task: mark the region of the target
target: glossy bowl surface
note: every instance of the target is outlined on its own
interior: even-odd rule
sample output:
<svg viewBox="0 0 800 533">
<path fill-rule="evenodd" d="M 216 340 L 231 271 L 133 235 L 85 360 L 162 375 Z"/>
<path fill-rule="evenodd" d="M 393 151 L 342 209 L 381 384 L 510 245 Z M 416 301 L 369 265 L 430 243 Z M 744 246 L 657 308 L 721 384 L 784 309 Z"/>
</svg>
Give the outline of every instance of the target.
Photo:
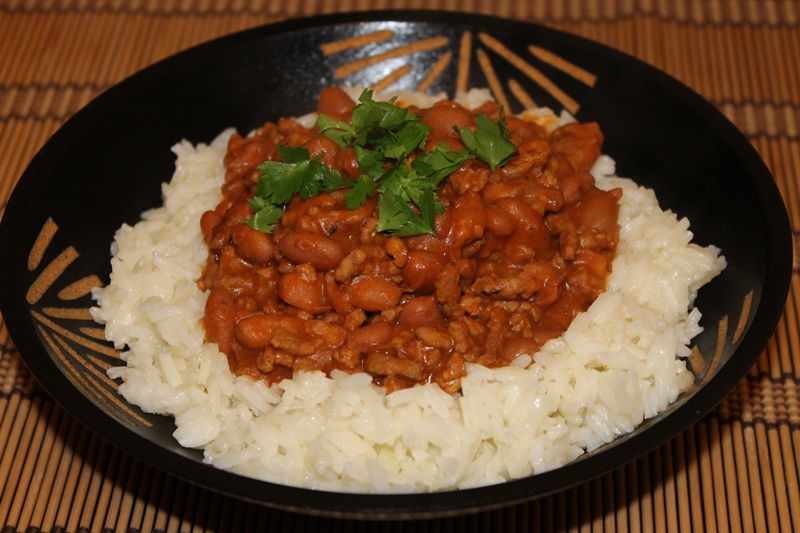
<svg viewBox="0 0 800 533">
<path fill-rule="evenodd" d="M 676 80 L 632 57 L 579 37 L 529 23 L 459 13 L 380 11 L 292 20 L 235 34 L 187 50 L 141 71 L 105 92 L 74 116 L 43 147 L 22 176 L 4 212 L 0 232 L 0 305 L 14 342 L 39 381 L 77 419 L 136 458 L 193 483 L 249 501 L 304 513 L 378 519 L 444 516 L 499 507 L 553 493 L 617 468 L 675 437 L 709 411 L 739 382 L 765 347 L 779 319 L 788 293 L 792 255 L 788 218 L 773 178 L 749 142 L 717 109 Z M 656 190 L 662 205 L 690 219 L 697 243 L 719 245 L 730 266 L 698 296 L 705 330 L 695 341 L 696 386 L 664 413 L 640 426 L 636 431 L 564 467 L 540 475 L 483 488 L 431 494 L 367 495 L 312 491 L 257 481 L 203 465 L 201 452 L 183 449 L 172 439 L 172 419 L 146 414 L 122 401 L 103 369 L 116 362 L 117 352 L 97 336 L 97 326 L 89 319 L 90 287 L 108 282 L 110 242 L 121 223 L 135 224 L 142 211 L 160 205 L 160 184 L 171 177 L 174 159 L 169 147 L 184 138 L 194 143 L 209 141 L 229 125 L 244 133 L 268 121 L 313 111 L 318 93 L 327 85 L 386 84 L 396 75 L 392 88 L 454 93 L 457 88 L 491 86 L 512 112 L 521 111 L 526 95 L 540 105 L 573 112 L 580 121 L 599 121 L 606 138 L 604 151 L 616 160 L 618 173 Z"/>
</svg>

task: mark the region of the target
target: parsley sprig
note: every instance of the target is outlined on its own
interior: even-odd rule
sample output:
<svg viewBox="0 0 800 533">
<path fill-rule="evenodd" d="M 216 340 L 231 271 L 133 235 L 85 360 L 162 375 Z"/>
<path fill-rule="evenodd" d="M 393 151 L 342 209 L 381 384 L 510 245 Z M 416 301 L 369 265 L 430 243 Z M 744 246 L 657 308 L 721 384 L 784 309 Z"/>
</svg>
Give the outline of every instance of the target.
<svg viewBox="0 0 800 533">
<path fill-rule="evenodd" d="M 279 146 L 280 161 L 266 161 L 257 168 L 261 173 L 254 196 L 249 202 L 255 214 L 247 223 L 254 228 L 270 234 L 283 215 L 283 207 L 296 193 L 305 199 L 333 190 L 349 188 L 345 196 L 345 206 L 353 211 L 366 202 L 367 198 L 378 194 L 378 230 L 400 237 L 427 234 L 435 235 L 435 215 L 443 213 L 444 208 L 435 192 L 442 180 L 461 167 L 466 160 L 476 157 L 486 162 L 493 170 L 509 161 L 516 147 L 509 141 L 509 132 L 504 119 L 494 122 L 484 115 L 478 115 L 476 129 L 456 129 L 467 150 L 455 151 L 442 141 L 433 150 L 419 153 L 409 165 L 407 160 L 411 154 L 424 148 L 430 128 L 414 113 L 394 105 L 395 99 L 385 102 L 373 101 L 371 90 L 365 90 L 360 96 L 349 123 L 321 114 L 317 121 L 318 129 L 341 147 L 353 147 L 361 175 L 355 179 L 346 179 L 336 170 L 328 167 L 302 147 Z"/>
<path fill-rule="evenodd" d="M 509 139 L 510 135 L 506 122 L 502 114 L 498 122 L 494 122 L 486 116 L 479 114 L 476 120 L 477 126 L 476 130 L 456 128 L 465 146 L 473 152 L 480 159 L 488 163 L 493 173 L 497 167 L 505 165 L 511 158 L 516 147 Z"/>
</svg>

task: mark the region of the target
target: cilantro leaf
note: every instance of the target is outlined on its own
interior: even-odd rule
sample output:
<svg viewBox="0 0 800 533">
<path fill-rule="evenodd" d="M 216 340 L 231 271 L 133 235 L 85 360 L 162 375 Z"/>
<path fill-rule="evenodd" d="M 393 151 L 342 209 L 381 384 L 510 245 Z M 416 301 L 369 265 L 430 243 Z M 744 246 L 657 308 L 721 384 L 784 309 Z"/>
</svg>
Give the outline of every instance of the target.
<svg viewBox="0 0 800 533">
<path fill-rule="evenodd" d="M 248 201 L 256 214 L 247 222 L 256 229 L 267 232 L 272 232 L 272 225 L 278 222 L 283 214 L 283 209 L 277 206 L 288 203 L 295 194 L 299 194 L 304 200 L 318 195 L 323 185 L 342 181 L 341 175 L 337 170 L 329 168 L 316 158 L 312 159 L 308 150 L 303 147 L 291 147 L 281 144 L 278 148 L 282 161 L 266 161 L 257 167 L 262 174 L 258 179 L 254 197 Z"/>
<path fill-rule="evenodd" d="M 377 179 L 384 173 L 384 155 L 378 151 L 369 149 L 363 146 L 355 145 L 354 148 L 359 167 L 362 173 L 370 175 L 372 178 Z"/>
<path fill-rule="evenodd" d="M 391 109 L 395 107 L 392 102 L 377 102 L 372 99 L 372 90 L 364 90 L 359 98 L 360 104 L 354 108 L 351 119 L 353 127 L 356 133 L 354 143 L 360 145 L 367 145 L 368 135 L 378 128 L 386 115 Z"/>
<path fill-rule="evenodd" d="M 430 224 L 425 221 L 411 209 L 407 202 L 390 191 L 386 189 L 380 196 L 378 200 L 378 209 L 379 217 L 378 224 L 376 228 L 377 232 L 385 231 L 398 237 L 405 237 L 423 234 L 428 234 L 435 235 L 435 228 Z"/>
<path fill-rule="evenodd" d="M 307 200 L 323 191 L 351 188 L 345 195 L 345 206 L 353 211 L 366 202 L 366 198 L 378 194 L 378 232 L 384 231 L 400 237 L 424 234 L 435 234 L 435 214 L 444 214 L 444 207 L 435 192 L 441 181 L 461 167 L 467 159 L 476 157 L 488 163 L 493 171 L 510 160 L 516 148 L 510 140 L 510 134 L 502 112 L 498 123 L 478 114 L 475 130 L 455 128 L 467 150 L 455 151 L 442 141 L 432 151 L 418 153 L 409 165 L 408 158 L 417 151 L 424 148 L 431 128 L 409 109 L 396 106 L 395 99 L 385 102 L 374 101 L 372 90 L 364 90 L 351 115 L 350 124 L 323 114 L 317 118 L 318 131 L 334 140 L 340 148 L 353 147 L 361 175 L 356 179 L 344 179 L 338 171 L 323 164 L 318 157 L 311 158 L 307 148 L 278 145 L 280 161 L 266 161 L 257 168 L 264 174 L 258 180 L 254 198 L 249 201 L 256 215 L 247 224 L 270 233 L 283 214 L 282 206 L 296 194 Z"/>
<path fill-rule="evenodd" d="M 379 179 L 380 188 L 379 192 L 388 191 L 408 202 L 416 202 L 422 190 L 431 186 L 429 180 L 420 179 L 416 173 L 411 168 L 404 164 L 399 164 L 387 170 L 385 174 Z"/>
<path fill-rule="evenodd" d="M 264 199 L 275 205 L 287 203 L 294 194 L 299 194 L 304 200 L 319 195 L 322 183 L 327 179 L 332 179 L 331 175 L 339 174 L 337 170 L 331 169 L 315 158 L 311 160 L 309 151 L 303 147 L 289 147 L 282 144 L 278 147 L 280 157 L 284 162 L 267 161 L 256 167 L 264 174 L 258 179 L 255 195 Z"/>
<path fill-rule="evenodd" d="M 355 129 L 349 124 L 343 121 L 337 121 L 326 115 L 322 114 L 317 118 L 317 124 L 319 131 L 336 142 L 342 148 L 347 146 L 352 142 L 356 135 Z"/>
<path fill-rule="evenodd" d="M 338 189 L 349 188 L 353 188 L 345 194 L 345 205 L 350 210 L 355 210 L 366 202 L 367 196 L 373 196 L 375 188 L 375 182 L 370 176 L 363 174 L 356 179 L 344 179 L 338 172 L 327 177 L 323 183 L 323 188 L 327 193 Z"/>
<path fill-rule="evenodd" d="M 253 203 L 258 203 L 258 201 L 254 202 L 251 201 L 250 204 L 253 208 L 255 212 L 252 218 L 246 222 L 249 226 L 257 230 L 267 233 L 272 233 L 275 224 L 280 221 L 284 213 L 283 209 L 277 206 L 270 204 L 261 204 L 257 210 Z"/>
<path fill-rule="evenodd" d="M 492 171 L 508 162 L 511 158 L 516 147 L 509 139 L 509 131 L 502 116 L 499 122 L 494 122 L 486 116 L 479 114 L 476 120 L 477 126 L 476 130 L 465 128 L 455 128 L 459 134 L 465 146 L 473 152 L 480 159 L 489 164 Z"/>
<path fill-rule="evenodd" d="M 283 144 L 279 144 L 278 149 L 279 155 L 283 163 L 291 164 L 294 163 L 301 163 L 310 160 L 310 155 L 309 150 L 301 146 L 291 147 Z"/>
<path fill-rule="evenodd" d="M 389 102 L 374 102 L 372 103 L 384 111 L 384 113 L 378 125 L 379 128 L 390 131 L 398 129 L 408 122 L 418 120 L 417 116 L 413 114 L 407 109 L 398 107 L 394 105 L 396 98 L 392 98 Z"/>
<path fill-rule="evenodd" d="M 355 182 L 355 184 L 351 190 L 345 195 L 345 205 L 350 210 L 355 210 L 366 202 L 367 196 L 372 197 L 374 193 L 376 184 L 374 180 L 367 175 L 361 175 Z"/>
<path fill-rule="evenodd" d="M 412 163 L 412 167 L 419 174 L 427 177 L 437 184 L 441 182 L 445 177 L 459 169 L 466 160 L 474 157 L 470 151 L 456 151 L 451 148 L 444 142 L 441 141 L 432 151 L 422 153 L 415 158 Z"/>
<path fill-rule="evenodd" d="M 334 190 L 351 187 L 354 186 L 354 182 L 355 180 L 343 178 L 338 171 L 327 174 L 324 178 L 322 185 L 325 192 L 330 192 Z"/>
<path fill-rule="evenodd" d="M 290 164 L 273 161 L 266 161 L 257 167 L 262 174 L 258 181 L 256 189 L 255 195 L 275 205 L 288 202 L 296 192 L 297 176 L 302 174 L 302 168 L 298 168 L 297 164 Z"/>
<path fill-rule="evenodd" d="M 436 206 L 443 207 L 440 203 L 437 203 L 437 198 L 432 189 L 425 189 L 420 195 L 417 201 L 415 202 L 419 208 L 421 218 L 425 224 L 425 228 L 430 228 L 429 234 L 435 235 L 435 222 Z"/>
<path fill-rule="evenodd" d="M 431 127 L 419 121 L 410 121 L 398 131 L 394 132 L 390 131 L 375 143 L 381 148 L 386 158 L 394 159 L 400 161 L 405 159 L 415 150 L 419 147 L 423 146 Z"/>
</svg>

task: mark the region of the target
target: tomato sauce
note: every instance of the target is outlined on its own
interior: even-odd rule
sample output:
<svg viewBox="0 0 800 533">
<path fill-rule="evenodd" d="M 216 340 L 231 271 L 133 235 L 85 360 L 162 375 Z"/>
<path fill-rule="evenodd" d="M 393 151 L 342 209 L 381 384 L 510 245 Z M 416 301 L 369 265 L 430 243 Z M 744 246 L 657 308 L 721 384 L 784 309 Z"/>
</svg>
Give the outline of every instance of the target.
<svg viewBox="0 0 800 533">
<path fill-rule="evenodd" d="M 442 182 L 437 192 L 446 210 L 435 218 L 436 234 L 400 238 L 375 231 L 378 221 L 377 202 L 374 197 L 352 212 L 344 204 L 345 188 L 304 200 L 295 195 L 272 234 L 257 231 L 245 223 L 254 215 L 249 203 L 261 173 L 256 167 L 266 160 L 279 161 L 278 145 L 301 146 L 346 178 L 356 179 L 360 173 L 353 148 L 342 148 L 328 137 L 288 119 L 263 125 L 252 137 L 231 136 L 225 158 L 226 178 L 219 206 L 203 215 L 201 227 L 210 252 L 199 286 L 210 291 L 204 318 L 207 337 L 227 355 L 232 372 L 273 383 L 302 370 L 367 372 L 389 392 L 421 383 L 435 383 L 448 392 L 458 392 L 468 363 L 500 368 L 524 354 L 533 356 L 545 342 L 558 336 L 603 292 L 620 234 L 617 222 L 620 190 L 601 191 L 588 171 L 601 153 L 603 135 L 595 123 L 564 125 L 550 133 L 539 125 L 514 117 L 505 117 L 516 150 L 508 163 L 492 172 L 487 164 L 471 158 Z M 410 108 L 430 129 L 426 150 L 443 141 L 456 151 L 465 148 L 453 126 L 472 128 L 479 113 L 497 121 L 501 111 L 496 103 L 488 103 L 473 112 L 447 99 L 428 109 Z M 321 94 L 318 111 L 347 122 L 355 103 L 340 89 L 327 89 Z"/>
</svg>

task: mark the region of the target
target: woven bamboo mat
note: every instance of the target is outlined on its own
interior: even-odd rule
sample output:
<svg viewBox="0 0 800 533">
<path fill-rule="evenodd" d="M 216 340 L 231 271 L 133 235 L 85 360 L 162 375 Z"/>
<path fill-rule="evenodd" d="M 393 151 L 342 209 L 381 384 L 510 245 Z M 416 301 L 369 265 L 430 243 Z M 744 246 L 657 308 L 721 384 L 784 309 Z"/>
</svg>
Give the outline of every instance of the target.
<svg viewBox="0 0 800 533">
<path fill-rule="evenodd" d="M 200 489 L 149 467 L 113 448 L 71 418 L 44 392 L 25 367 L 4 326 L 0 331 L 0 527 L 3 531 L 84 532 L 119 531 L 417 531 L 800 531 L 800 277 L 796 260 L 791 290 L 782 321 L 754 369 L 710 415 L 681 435 L 646 456 L 599 479 L 544 499 L 491 512 L 450 519 L 396 523 L 367 523 L 308 517 L 246 504 Z M 6 0 L 0 2 L 0 216 L 13 186 L 37 149 L 75 111 L 122 78 L 177 51 L 224 34 L 283 19 L 326 12 L 390 8 L 458 9 L 539 22 L 593 39 L 636 56 L 670 73 L 709 99 L 743 131 L 770 167 L 788 206 L 796 243 L 800 226 L 800 62 L 800 1 L 693 0 L 575 0 L 566 2 L 497 0 L 483 3 L 476 0 L 258 0 Z"/>
</svg>

